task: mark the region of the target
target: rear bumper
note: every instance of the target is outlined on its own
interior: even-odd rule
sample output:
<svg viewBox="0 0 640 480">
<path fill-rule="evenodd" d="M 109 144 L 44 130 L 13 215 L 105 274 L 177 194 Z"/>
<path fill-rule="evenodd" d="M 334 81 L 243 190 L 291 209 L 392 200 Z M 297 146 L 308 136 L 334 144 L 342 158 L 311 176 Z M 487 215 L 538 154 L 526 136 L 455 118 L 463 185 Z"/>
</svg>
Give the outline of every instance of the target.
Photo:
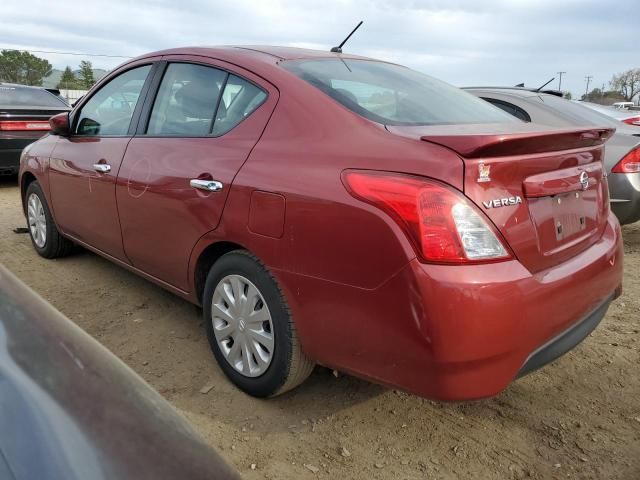
<svg viewBox="0 0 640 480">
<path fill-rule="evenodd" d="M 610 192 L 611 204 L 611 209 L 618 218 L 621 224 L 628 224 L 640 220 L 640 173 L 611 173 L 608 177 L 608 183 Z"/>
<path fill-rule="evenodd" d="M 33 138 L 4 138 L 0 137 L 0 175 L 5 174 L 17 174 L 19 169 L 19 164 L 21 153 L 24 148 L 37 140 L 42 135 L 34 135 Z"/>
<path fill-rule="evenodd" d="M 532 274 L 516 260 L 486 265 L 460 266 L 425 265 L 414 259 L 388 282 L 374 290 L 362 290 L 283 272 L 277 272 L 291 306 L 304 350 L 319 363 L 430 398 L 451 401 L 477 399 L 496 395 L 520 375 L 556 358 L 577 344 L 584 336 L 580 325 L 590 326 L 602 317 L 610 301 L 620 290 L 622 279 L 622 247 L 619 223 L 611 216 L 602 238 L 589 248 L 567 261 L 550 269 Z M 562 342 L 563 332 L 575 332 Z"/>
<path fill-rule="evenodd" d="M 575 347 L 585 339 L 599 324 L 604 317 L 614 296 L 612 295 L 603 302 L 583 319 L 542 346 L 530 355 L 518 373 L 518 377 L 524 376 L 544 366 L 560 357 Z"/>
</svg>

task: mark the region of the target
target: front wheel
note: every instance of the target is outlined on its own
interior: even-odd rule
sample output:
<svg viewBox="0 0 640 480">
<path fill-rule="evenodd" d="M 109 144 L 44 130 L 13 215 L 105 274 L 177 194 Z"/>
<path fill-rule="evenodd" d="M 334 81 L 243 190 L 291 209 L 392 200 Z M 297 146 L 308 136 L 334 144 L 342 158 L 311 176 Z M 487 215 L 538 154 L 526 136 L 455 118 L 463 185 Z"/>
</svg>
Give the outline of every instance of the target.
<svg viewBox="0 0 640 480">
<path fill-rule="evenodd" d="M 73 250 L 73 243 L 61 235 L 58 231 L 45 198 L 45 196 L 38 182 L 34 181 L 28 185 L 25 195 L 26 214 L 28 227 L 32 243 L 37 253 L 43 257 L 51 259 L 68 255 Z"/>
<path fill-rule="evenodd" d="M 301 350 L 294 323 L 283 295 L 275 280 L 260 261 L 246 251 L 236 250 L 222 256 L 213 266 L 208 274 L 203 297 L 203 311 L 208 339 L 215 358 L 226 375 L 233 383 L 248 394 L 258 397 L 266 397 L 281 394 L 303 382 L 313 370 L 314 364 Z"/>
</svg>

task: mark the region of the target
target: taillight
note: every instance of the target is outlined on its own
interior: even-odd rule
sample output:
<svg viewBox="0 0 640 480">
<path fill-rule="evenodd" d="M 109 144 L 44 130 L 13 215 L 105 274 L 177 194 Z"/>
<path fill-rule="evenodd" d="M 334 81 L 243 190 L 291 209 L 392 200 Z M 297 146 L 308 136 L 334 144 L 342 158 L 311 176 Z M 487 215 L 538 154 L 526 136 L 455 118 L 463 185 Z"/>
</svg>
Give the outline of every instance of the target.
<svg viewBox="0 0 640 480">
<path fill-rule="evenodd" d="M 640 116 L 635 116 L 637 117 L 631 117 L 623 120 L 623 122 L 627 124 L 636 126 L 640 126 Z"/>
<path fill-rule="evenodd" d="M 343 176 L 343 180 L 349 192 L 355 197 L 374 205 L 389 214 L 402 228 L 413 242 L 420 257 L 425 261 L 443 263 L 461 263 L 482 262 L 506 259 L 511 257 L 490 224 L 483 218 L 483 214 L 459 193 L 441 183 L 412 176 L 383 172 L 346 171 Z"/>
<path fill-rule="evenodd" d="M 50 130 L 50 126 L 48 121 L 0 121 L 0 131 L 46 131 Z"/>
<path fill-rule="evenodd" d="M 631 151 L 616 164 L 612 169 L 612 173 L 635 173 L 640 172 L 640 148 L 637 148 Z"/>
</svg>

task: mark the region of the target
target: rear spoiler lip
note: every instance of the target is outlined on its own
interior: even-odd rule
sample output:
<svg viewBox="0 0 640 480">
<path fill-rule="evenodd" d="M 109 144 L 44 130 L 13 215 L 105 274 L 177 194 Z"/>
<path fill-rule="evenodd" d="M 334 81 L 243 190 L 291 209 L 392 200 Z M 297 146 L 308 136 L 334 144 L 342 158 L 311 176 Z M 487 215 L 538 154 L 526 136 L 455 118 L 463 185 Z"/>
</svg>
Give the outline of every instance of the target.
<svg viewBox="0 0 640 480">
<path fill-rule="evenodd" d="M 466 158 L 498 157 L 531 154 L 535 154 L 584 148 L 601 145 L 615 133 L 615 128 L 590 128 L 517 133 L 442 135 L 434 134 L 420 136 L 420 140 L 440 145 L 450 149 Z"/>
</svg>

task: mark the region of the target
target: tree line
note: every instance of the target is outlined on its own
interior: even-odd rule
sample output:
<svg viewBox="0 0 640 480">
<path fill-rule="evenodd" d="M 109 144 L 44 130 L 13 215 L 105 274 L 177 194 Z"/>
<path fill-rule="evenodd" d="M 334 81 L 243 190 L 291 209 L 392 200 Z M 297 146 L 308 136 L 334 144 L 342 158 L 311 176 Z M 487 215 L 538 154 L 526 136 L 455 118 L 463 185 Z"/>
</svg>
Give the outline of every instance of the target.
<svg viewBox="0 0 640 480">
<path fill-rule="evenodd" d="M 40 58 L 26 51 L 12 50 L 4 50 L 0 51 L 0 82 L 4 82 L 11 83 L 34 86 L 42 86 L 44 78 L 48 76 L 52 73 L 52 65 L 45 59 Z M 77 74 L 67 65 L 56 88 L 62 89 L 71 89 L 88 90 L 95 82 L 91 61 L 80 61 L 79 70 Z"/>
<path fill-rule="evenodd" d="M 78 76 L 68 65 L 63 72 L 60 80 L 57 86 L 58 89 L 81 90 L 87 90 L 91 88 L 95 82 L 92 65 L 90 61 L 80 61 Z"/>
</svg>

